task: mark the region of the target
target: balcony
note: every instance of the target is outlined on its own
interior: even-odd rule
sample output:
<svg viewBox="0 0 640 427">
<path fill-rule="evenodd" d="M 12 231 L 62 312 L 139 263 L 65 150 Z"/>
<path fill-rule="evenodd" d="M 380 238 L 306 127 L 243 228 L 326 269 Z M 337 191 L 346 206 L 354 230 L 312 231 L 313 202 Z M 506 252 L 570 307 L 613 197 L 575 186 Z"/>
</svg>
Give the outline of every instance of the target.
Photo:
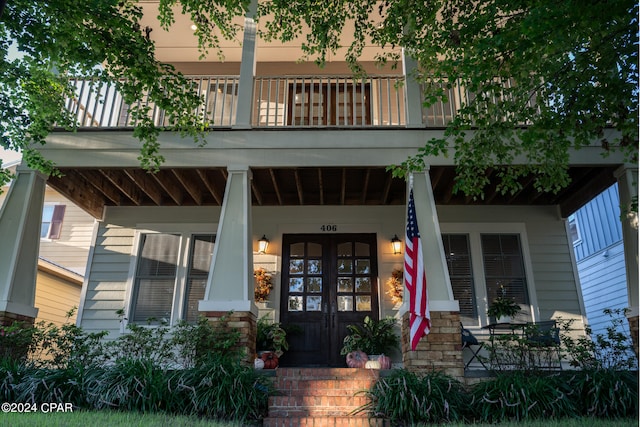
<svg viewBox="0 0 640 427">
<path fill-rule="evenodd" d="M 364 128 L 403 127 L 407 125 L 405 78 L 400 75 L 380 75 L 354 80 L 352 76 L 271 76 L 254 78 L 253 98 L 250 122 L 253 128 Z M 136 123 L 130 113 L 132 105 L 127 105 L 114 86 L 91 79 L 70 79 L 75 89 L 76 96 L 67 100 L 66 107 L 75 115 L 78 128 L 125 129 L 133 127 Z M 238 101 L 239 76 L 189 76 L 188 81 L 203 100 L 200 111 L 211 128 L 230 128 L 236 125 Z M 468 93 L 460 87 L 455 85 L 448 90 L 447 102 L 438 102 L 428 108 L 422 108 L 422 125 L 426 128 L 441 128 L 446 126 L 462 103 L 471 98 Z M 147 99 L 137 101 L 136 107 L 148 107 L 148 113 L 156 126 L 171 126 L 162 110 Z"/>
</svg>

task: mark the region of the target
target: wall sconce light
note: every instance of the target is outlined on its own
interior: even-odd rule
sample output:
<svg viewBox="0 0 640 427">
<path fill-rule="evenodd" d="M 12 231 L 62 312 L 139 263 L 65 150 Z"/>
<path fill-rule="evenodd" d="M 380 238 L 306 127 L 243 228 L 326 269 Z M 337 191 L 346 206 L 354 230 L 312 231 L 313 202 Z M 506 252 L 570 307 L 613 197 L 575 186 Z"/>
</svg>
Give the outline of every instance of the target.
<svg viewBox="0 0 640 427">
<path fill-rule="evenodd" d="M 393 251 L 393 254 L 400 254 L 402 249 L 402 243 L 401 241 L 396 234 L 391 240 L 392 247 Z"/>
<path fill-rule="evenodd" d="M 265 254 L 269 245 L 269 241 L 264 234 L 263 235 L 259 241 L 258 242 L 259 251 L 258 252 L 262 254 Z"/>
</svg>

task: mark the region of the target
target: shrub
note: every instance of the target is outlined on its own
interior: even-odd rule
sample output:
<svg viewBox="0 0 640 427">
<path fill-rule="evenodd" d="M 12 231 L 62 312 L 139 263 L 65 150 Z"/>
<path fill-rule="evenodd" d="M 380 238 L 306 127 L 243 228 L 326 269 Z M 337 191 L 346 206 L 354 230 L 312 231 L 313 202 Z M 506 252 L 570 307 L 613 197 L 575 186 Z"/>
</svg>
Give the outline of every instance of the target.
<svg viewBox="0 0 640 427">
<path fill-rule="evenodd" d="M 440 372 L 433 371 L 421 376 L 407 370 L 393 370 L 390 376 L 381 378 L 376 383 L 371 390 L 364 392 L 369 398 L 371 402 L 359 408 L 358 412 L 367 411 L 371 416 L 389 418 L 392 424 L 401 423 L 408 423 L 412 425 L 419 423 L 435 423 L 463 420 L 463 412 L 467 405 L 467 397 L 462 385 L 459 381 Z"/>
<path fill-rule="evenodd" d="M 190 369 L 177 372 L 171 379 L 168 387 L 172 395 L 172 403 L 171 412 L 183 414 L 222 420 L 256 420 L 266 415 L 268 406 L 268 397 L 272 390 L 272 384 L 268 379 L 250 367 L 242 366 L 237 363 L 230 363 L 228 359 L 216 360 L 210 359 L 209 363 Z"/>
<path fill-rule="evenodd" d="M 633 350 L 633 346 L 629 335 L 621 332 L 626 321 L 626 309 L 606 309 L 602 312 L 609 317 L 610 321 L 605 334 L 597 334 L 591 338 L 592 330 L 588 325 L 585 329 L 587 336 L 573 338 L 570 333 L 573 319 L 559 321 L 562 332 L 561 339 L 572 366 L 588 370 L 599 369 L 627 370 L 638 368 L 637 359 Z"/>
<path fill-rule="evenodd" d="M 572 397 L 581 414 L 590 417 L 613 419 L 631 417 L 637 417 L 639 408 L 638 403 L 638 379 L 637 372 L 611 369 L 595 369 L 569 372 L 565 373 L 565 380 L 571 389 L 575 391 Z"/>
<path fill-rule="evenodd" d="M 37 404 L 54 402 L 63 403 L 71 403 L 76 407 L 86 408 L 89 407 L 86 394 L 87 388 L 85 382 L 85 376 L 86 372 L 83 366 L 77 364 L 64 368 L 35 368 L 30 370 L 23 375 L 20 382 L 14 386 L 15 394 L 13 401 Z"/>
<path fill-rule="evenodd" d="M 555 418 L 574 417 L 579 414 L 574 401 L 569 395 L 574 393 L 563 381 L 560 375 L 555 374 L 543 375 L 539 374 L 533 375 L 522 370 L 499 374 L 495 379 L 476 384 L 471 391 L 472 400 L 471 411 L 476 417 L 476 421 L 490 423 L 509 421 L 519 421 L 543 418 Z"/>
<path fill-rule="evenodd" d="M 38 322 L 32 330 L 30 362 L 36 366 L 55 369 L 65 369 L 71 367 L 84 367 L 104 363 L 107 359 L 103 338 L 107 335 L 106 331 L 94 333 L 86 333 L 82 328 L 68 322 L 75 312 L 75 307 L 66 314 L 67 322 L 60 327 L 52 323 Z"/>
<path fill-rule="evenodd" d="M 105 347 L 109 360 L 116 362 L 123 360 L 135 360 L 146 361 L 159 366 L 175 366 L 177 357 L 172 341 L 171 343 L 170 327 L 165 324 L 151 327 L 131 323 L 127 325 L 127 331 L 115 340 L 107 343 Z"/>
<path fill-rule="evenodd" d="M 3 402 L 17 402 L 15 390 L 18 385 L 23 381 L 25 377 L 29 376 L 35 369 L 26 365 L 24 361 L 20 362 L 11 358 L 4 358 L 0 360 L 0 400 Z"/>
<path fill-rule="evenodd" d="M 114 365 L 102 370 L 95 370 L 87 380 L 87 398 L 93 408 L 98 409 L 109 408 L 123 410 L 131 410 L 145 412 L 156 412 L 163 408 L 167 390 L 166 372 L 151 360 L 131 358 L 121 358 Z"/>
<path fill-rule="evenodd" d="M 224 316 L 214 324 L 204 317 L 200 317 L 196 324 L 181 322 L 174 328 L 171 341 L 177 352 L 182 367 L 187 368 L 199 366 L 207 363 L 211 360 L 219 360 L 223 357 L 233 360 L 240 360 L 243 356 L 238 346 L 241 333 L 236 329 L 229 326 L 228 317 Z"/>
</svg>

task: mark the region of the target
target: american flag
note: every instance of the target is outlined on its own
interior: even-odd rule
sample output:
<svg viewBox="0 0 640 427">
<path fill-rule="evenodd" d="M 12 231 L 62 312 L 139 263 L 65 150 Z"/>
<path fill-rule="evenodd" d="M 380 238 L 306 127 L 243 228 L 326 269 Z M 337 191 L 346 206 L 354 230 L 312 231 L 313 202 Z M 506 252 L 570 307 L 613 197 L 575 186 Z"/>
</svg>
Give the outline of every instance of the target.
<svg viewBox="0 0 640 427">
<path fill-rule="evenodd" d="M 428 304 L 426 274 L 424 269 L 422 245 L 417 223 L 416 212 L 412 188 L 409 195 L 407 225 L 406 232 L 404 274 L 405 282 L 410 298 L 410 335 L 411 349 L 415 350 L 420 339 L 429 333 L 430 329 L 430 316 Z"/>
</svg>

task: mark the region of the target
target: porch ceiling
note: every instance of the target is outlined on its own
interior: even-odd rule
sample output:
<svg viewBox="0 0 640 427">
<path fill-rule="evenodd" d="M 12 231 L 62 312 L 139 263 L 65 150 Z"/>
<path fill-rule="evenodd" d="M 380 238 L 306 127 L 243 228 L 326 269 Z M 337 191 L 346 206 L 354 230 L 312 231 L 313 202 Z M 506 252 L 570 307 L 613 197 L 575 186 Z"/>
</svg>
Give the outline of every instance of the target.
<svg viewBox="0 0 640 427">
<path fill-rule="evenodd" d="M 218 206 L 222 204 L 227 176 L 226 168 L 181 168 L 163 169 L 156 174 L 148 174 L 140 169 L 126 168 L 61 168 L 62 177 L 49 177 L 48 184 L 96 218 L 101 218 L 103 206 Z M 391 177 L 384 167 L 303 167 L 299 168 L 253 168 L 252 201 L 255 206 L 338 205 L 400 205 L 405 203 L 405 184 L 403 180 Z M 453 192 L 455 169 L 450 166 L 433 166 L 430 173 L 436 203 L 442 205 L 560 205 L 563 216 L 567 216 L 615 181 L 613 173 L 614 167 L 571 167 L 572 184 L 558 194 L 547 194 L 536 192 L 532 178 L 522 179 L 523 188 L 519 193 L 512 195 L 503 195 L 495 191 L 495 186 L 488 188 L 484 200 L 476 200 Z M 496 171 L 488 171 L 490 179 L 495 175 Z"/>
</svg>

